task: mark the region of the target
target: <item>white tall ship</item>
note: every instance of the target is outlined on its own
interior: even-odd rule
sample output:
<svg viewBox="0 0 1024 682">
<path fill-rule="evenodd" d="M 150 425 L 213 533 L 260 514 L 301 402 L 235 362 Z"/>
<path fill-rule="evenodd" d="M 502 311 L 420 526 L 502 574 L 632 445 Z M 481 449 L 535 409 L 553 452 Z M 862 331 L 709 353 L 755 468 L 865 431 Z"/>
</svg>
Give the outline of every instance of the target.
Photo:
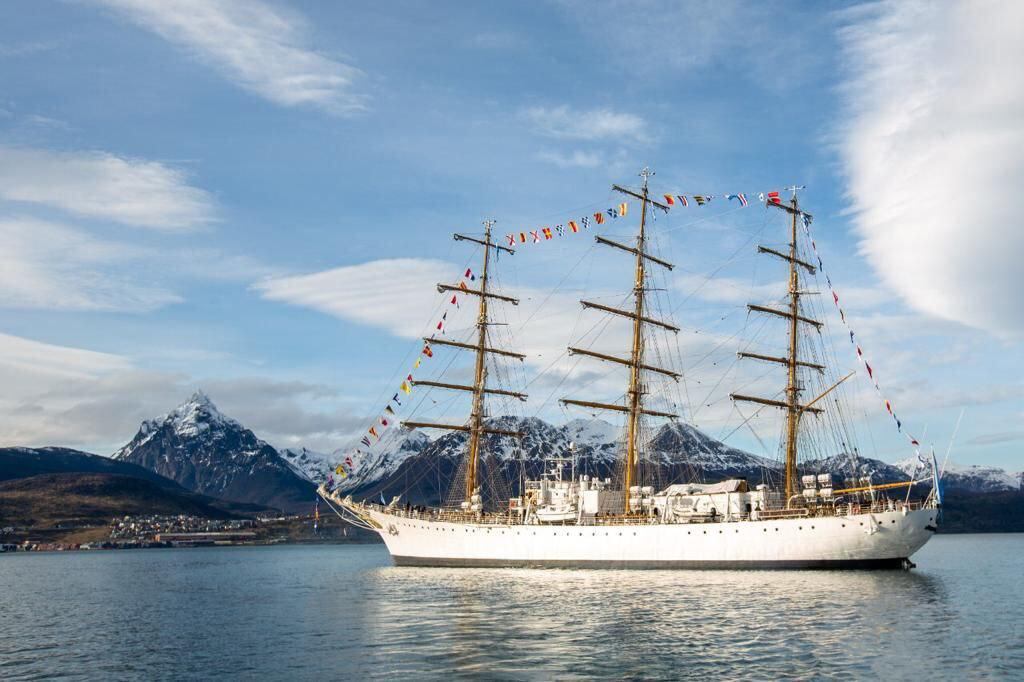
<svg viewBox="0 0 1024 682">
<path fill-rule="evenodd" d="M 789 283 L 786 307 L 749 305 L 750 311 L 783 319 L 788 329 L 788 354 L 777 356 L 741 351 L 739 357 L 780 365 L 787 378 L 782 400 L 731 393 L 732 400 L 785 411 L 781 448 L 784 459 L 782 486 L 750 485 L 745 479 L 653 485 L 644 458 L 648 420 L 676 419 L 676 414 L 647 406 L 651 376 L 679 381 L 679 371 L 649 364 L 650 327 L 674 334 L 679 330 L 650 309 L 648 268 L 673 268 L 649 250 L 648 212 L 669 208 L 649 196 L 647 169 L 640 190 L 616 186 L 612 188 L 640 202 L 639 231 L 633 246 L 597 236 L 597 242 L 630 255 L 636 265 L 631 310 L 581 300 L 583 307 L 627 320 L 632 329 L 629 354 L 620 357 L 577 346 L 568 352 L 623 366 L 629 374 L 623 402 L 609 403 L 563 397 L 563 405 L 620 413 L 625 421 L 621 470 L 618 476 L 599 478 L 576 474 L 572 450 L 547 460 L 543 474 L 532 480 L 524 478 L 508 501 L 485 500 L 480 465 L 487 437 L 518 438 L 519 433 L 497 429 L 487 420 L 486 397 L 525 398 L 524 394 L 490 385 L 488 366 L 494 358 L 524 359 L 511 350 L 494 347 L 490 302 L 517 303 L 516 299 L 490 290 L 491 252 L 514 250 L 492 242 L 490 222 L 482 239 L 458 234 L 455 239 L 481 244 L 483 259 L 479 290 L 458 289 L 479 299 L 474 344 L 434 338 L 431 343 L 475 353 L 473 385 L 418 380 L 415 384 L 466 392 L 472 395 L 472 410 L 466 423 L 403 422 L 406 427 L 456 430 L 469 433 L 462 475 L 455 483 L 460 502 L 436 508 L 414 507 L 398 495 L 388 504 L 361 502 L 321 486 L 320 495 L 352 522 L 380 534 L 397 566 L 649 568 L 725 569 L 910 568 L 912 556 L 936 533 L 940 503 L 938 473 L 933 459 L 929 478 L 933 487 L 925 499 L 911 501 L 910 490 L 917 481 L 873 485 L 870 479 L 843 479 L 840 472 L 799 473 L 801 431 L 807 420 L 824 419 L 837 401 L 825 399 L 848 378 L 830 376 L 820 356 L 802 356 L 804 326 L 817 329 L 823 325 L 802 306 L 801 272 L 816 273 L 813 265 L 800 257 L 797 222 L 802 213 L 794 190 L 789 202 L 767 204 L 790 215 L 788 252 L 760 246 L 758 250 L 788 263 Z M 804 397 L 810 385 L 817 385 L 816 396 Z"/>
</svg>

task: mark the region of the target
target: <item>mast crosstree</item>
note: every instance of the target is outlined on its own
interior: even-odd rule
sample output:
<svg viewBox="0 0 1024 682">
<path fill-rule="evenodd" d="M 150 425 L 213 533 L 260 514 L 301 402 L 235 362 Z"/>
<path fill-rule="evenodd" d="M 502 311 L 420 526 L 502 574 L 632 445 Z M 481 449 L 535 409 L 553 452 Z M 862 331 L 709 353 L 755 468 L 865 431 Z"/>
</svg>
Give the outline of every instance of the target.
<svg viewBox="0 0 1024 682">
<path fill-rule="evenodd" d="M 474 380 L 472 385 L 462 385 L 423 380 L 413 381 L 412 384 L 472 393 L 472 406 L 468 425 L 405 421 L 402 425 L 411 428 L 433 428 L 469 432 L 465 482 L 465 507 L 470 508 L 477 493 L 477 475 L 482 437 L 487 434 L 521 437 L 520 432 L 485 427 L 485 395 L 503 395 L 525 400 L 527 394 L 487 387 L 486 355 L 493 354 L 524 360 L 526 356 L 511 351 L 493 348 L 488 345 L 488 328 L 491 324 L 489 316 L 488 301 L 492 299 L 518 305 L 518 299 L 489 291 L 489 268 L 491 252 L 494 248 L 514 255 L 515 251 L 491 241 L 491 229 L 495 220 L 486 220 L 483 240 L 457 233 L 452 236 L 457 241 L 469 241 L 483 246 L 483 260 L 479 290 L 463 286 L 443 284 L 436 285 L 440 292 L 454 291 L 479 297 L 476 343 L 463 343 L 439 339 L 425 338 L 424 342 L 475 351 Z"/>
<path fill-rule="evenodd" d="M 563 404 L 627 413 L 624 488 L 624 509 L 627 514 L 631 511 L 631 489 L 639 479 L 638 464 L 640 445 L 640 421 L 643 415 L 660 417 L 677 418 L 676 414 L 645 409 L 643 402 L 646 391 L 642 372 L 656 372 L 678 380 L 679 373 L 644 363 L 644 325 L 654 325 L 676 333 L 680 329 L 666 322 L 647 316 L 645 303 L 646 285 L 646 268 L 648 261 L 671 270 L 675 266 L 646 252 L 646 218 L 648 207 L 653 206 L 668 212 L 669 207 L 649 197 L 648 180 L 654 173 L 646 167 L 641 172 L 642 184 L 640 192 L 616 185 L 611 189 L 639 200 L 641 204 L 639 231 L 635 247 L 621 244 L 600 236 L 595 237 L 597 243 L 635 255 L 634 280 L 634 306 L 632 311 L 615 308 L 584 300 L 580 303 L 585 307 L 632 319 L 632 340 L 629 358 L 621 358 L 584 349 L 569 347 L 569 353 L 582 355 L 630 367 L 630 374 L 625 404 L 613 404 L 562 398 Z"/>
</svg>

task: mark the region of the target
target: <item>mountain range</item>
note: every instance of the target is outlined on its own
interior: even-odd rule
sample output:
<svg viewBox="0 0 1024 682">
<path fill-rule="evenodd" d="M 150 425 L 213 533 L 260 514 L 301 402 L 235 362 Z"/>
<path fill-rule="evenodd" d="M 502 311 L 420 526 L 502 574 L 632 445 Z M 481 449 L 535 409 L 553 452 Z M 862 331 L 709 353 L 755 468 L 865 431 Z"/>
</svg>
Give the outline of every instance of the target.
<svg viewBox="0 0 1024 682">
<path fill-rule="evenodd" d="M 450 483 L 457 475 L 469 434 L 455 431 L 432 438 L 423 432 L 392 427 L 374 447 L 358 456 L 350 476 L 343 479 L 332 471 L 344 458 L 343 452 L 324 453 L 304 448 L 277 450 L 237 421 L 221 413 L 206 394 L 199 392 L 165 415 L 143 422 L 133 439 L 109 458 L 58 448 L 0 450 L 0 480 L 71 471 L 133 476 L 154 481 L 172 480 L 182 488 L 210 498 L 298 512 L 308 511 L 315 499 L 315 487 L 332 476 L 342 491 L 358 498 L 401 497 L 415 504 L 443 503 Z M 481 481 L 518 481 L 521 476 L 536 477 L 545 468 L 545 458 L 574 452 L 576 473 L 602 478 L 615 476 L 622 447 L 618 428 L 599 419 L 576 419 L 557 427 L 538 418 L 502 417 L 491 419 L 491 426 L 524 434 L 520 440 L 487 435 L 481 465 Z M 684 423 L 669 423 L 656 430 L 648 445 L 644 476 L 657 485 L 684 480 L 713 481 L 741 475 L 753 484 L 780 479 L 778 462 L 733 448 Z M 1021 475 L 990 467 L 948 467 L 944 480 L 945 489 L 955 493 L 1013 493 L 1021 489 Z M 861 456 L 857 461 L 857 476 L 870 475 L 876 483 L 904 480 L 915 471 L 916 459 L 892 464 Z M 828 459 L 801 465 L 809 472 L 849 472 L 851 457 L 839 455 Z M 493 498 L 508 493 L 503 484 L 494 483 Z"/>
</svg>

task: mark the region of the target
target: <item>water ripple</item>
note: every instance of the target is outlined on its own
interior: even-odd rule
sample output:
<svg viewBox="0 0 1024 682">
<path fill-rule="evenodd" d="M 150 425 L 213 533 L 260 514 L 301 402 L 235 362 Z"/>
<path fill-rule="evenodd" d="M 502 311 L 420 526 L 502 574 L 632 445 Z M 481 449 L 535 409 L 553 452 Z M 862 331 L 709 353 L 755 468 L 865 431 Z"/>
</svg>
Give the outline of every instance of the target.
<svg viewBox="0 0 1024 682">
<path fill-rule="evenodd" d="M 1024 644 L 1016 618 L 1024 597 L 1019 578 L 1024 568 L 1024 535 L 939 536 L 916 558 L 921 568 L 911 572 L 608 571 L 392 568 L 382 546 L 238 548 L 0 556 L 0 678 L 9 679 L 253 678 L 278 679 L 369 678 L 548 679 L 725 677 L 789 679 L 886 677 L 997 678 L 1019 675 L 1024 663 Z"/>
</svg>

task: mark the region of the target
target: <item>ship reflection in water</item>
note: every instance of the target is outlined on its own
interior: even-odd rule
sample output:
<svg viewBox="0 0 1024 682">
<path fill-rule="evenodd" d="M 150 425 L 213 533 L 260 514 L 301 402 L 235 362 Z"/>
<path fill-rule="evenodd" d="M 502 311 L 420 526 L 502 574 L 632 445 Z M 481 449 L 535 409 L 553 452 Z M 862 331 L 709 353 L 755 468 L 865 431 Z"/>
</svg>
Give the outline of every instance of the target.
<svg viewBox="0 0 1024 682">
<path fill-rule="evenodd" d="M 754 677 L 841 675 L 919 670 L 923 661 L 943 658 L 935 643 L 957 637 L 944 579 L 921 572 L 885 571 L 876 572 L 642 571 L 386 568 L 374 572 L 370 583 L 388 597 L 366 615 L 375 638 L 393 648 L 392 671 L 409 673 L 426 669 L 468 672 L 500 671 L 511 677 L 675 677 L 687 675 Z"/>
<path fill-rule="evenodd" d="M 920 568 L 910 571 L 660 571 L 394 568 L 383 545 L 171 549 L 117 552 L 25 553 L 0 557 L 0 674 L 3 680 L 64 676 L 92 679 L 455 679 L 729 678 L 966 679 L 1019 677 L 1024 661 L 1017 618 L 1024 599 L 1024 535 L 938 536 L 914 557 Z"/>
</svg>

